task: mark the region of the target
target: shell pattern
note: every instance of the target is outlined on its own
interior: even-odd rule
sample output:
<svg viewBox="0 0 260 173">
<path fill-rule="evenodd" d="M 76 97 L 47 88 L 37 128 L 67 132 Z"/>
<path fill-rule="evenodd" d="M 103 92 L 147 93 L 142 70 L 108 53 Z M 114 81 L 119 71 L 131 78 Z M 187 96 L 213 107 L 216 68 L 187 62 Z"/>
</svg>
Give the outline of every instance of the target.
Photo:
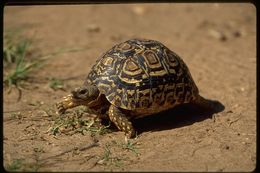
<svg viewBox="0 0 260 173">
<path fill-rule="evenodd" d="M 151 108 L 155 109 L 159 107 L 169 108 L 182 103 L 188 103 L 196 98 L 198 94 L 198 89 L 194 82 L 186 65 L 180 57 L 161 43 L 155 40 L 137 39 L 132 39 L 116 45 L 99 58 L 96 63 L 92 68 L 86 80 L 86 83 L 95 85 L 99 88 L 100 92 L 104 94 L 110 103 L 118 107 L 129 110 L 144 109 Z"/>
</svg>

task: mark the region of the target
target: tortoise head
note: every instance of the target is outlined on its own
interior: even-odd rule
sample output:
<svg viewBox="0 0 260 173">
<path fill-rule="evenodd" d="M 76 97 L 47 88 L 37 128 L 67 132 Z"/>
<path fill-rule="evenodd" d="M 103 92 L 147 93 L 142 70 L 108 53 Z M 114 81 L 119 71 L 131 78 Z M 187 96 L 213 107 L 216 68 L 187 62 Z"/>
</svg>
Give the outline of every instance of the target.
<svg viewBox="0 0 260 173">
<path fill-rule="evenodd" d="M 80 105 L 85 105 L 91 107 L 94 102 L 98 99 L 100 93 L 97 87 L 93 85 L 83 85 L 83 86 L 76 88 L 72 91 L 71 90 L 72 97 L 74 102 L 76 102 Z"/>
</svg>

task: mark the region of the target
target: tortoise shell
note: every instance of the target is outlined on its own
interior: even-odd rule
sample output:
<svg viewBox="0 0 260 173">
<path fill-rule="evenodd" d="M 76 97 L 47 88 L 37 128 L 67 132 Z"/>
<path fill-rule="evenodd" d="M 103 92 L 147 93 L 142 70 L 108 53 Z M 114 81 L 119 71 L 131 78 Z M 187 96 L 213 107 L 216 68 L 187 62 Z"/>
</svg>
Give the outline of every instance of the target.
<svg viewBox="0 0 260 173">
<path fill-rule="evenodd" d="M 133 39 L 117 44 L 100 57 L 92 68 L 84 84 L 93 84 L 97 86 L 102 94 L 104 94 L 110 103 L 120 108 L 131 110 L 153 108 L 151 111 L 163 106 L 166 109 L 182 103 L 188 103 L 194 100 L 198 95 L 198 89 L 193 80 L 188 68 L 181 58 L 175 53 L 159 42 L 154 40 L 138 39 Z"/>
</svg>

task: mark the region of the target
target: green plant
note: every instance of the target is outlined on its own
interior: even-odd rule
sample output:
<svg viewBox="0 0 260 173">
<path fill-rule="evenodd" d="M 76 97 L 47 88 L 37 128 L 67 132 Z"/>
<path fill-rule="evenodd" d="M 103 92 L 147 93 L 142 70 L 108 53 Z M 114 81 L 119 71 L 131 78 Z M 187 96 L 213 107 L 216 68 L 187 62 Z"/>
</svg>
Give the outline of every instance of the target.
<svg viewBox="0 0 260 173">
<path fill-rule="evenodd" d="M 61 133 L 72 134 L 77 133 L 81 133 L 84 135 L 87 131 L 92 133 L 94 134 L 98 134 L 102 135 L 109 132 L 110 130 L 109 128 L 110 124 L 106 126 L 102 125 L 99 120 L 99 119 L 91 117 L 91 113 L 92 113 L 88 108 L 83 106 L 79 106 L 79 107 L 73 109 L 66 113 L 66 116 L 60 116 L 56 118 L 53 124 L 49 129 L 48 132 L 54 135 L 60 134 Z"/>
<path fill-rule="evenodd" d="M 8 86 L 16 85 L 14 86 L 19 87 L 20 87 L 21 82 L 27 79 L 29 74 L 33 69 L 39 65 L 40 61 L 36 60 L 33 61 L 28 59 L 29 60 L 25 61 L 25 57 L 29 55 L 31 51 L 29 49 L 30 46 L 32 41 L 29 39 L 21 36 L 19 31 L 7 31 L 4 35 L 4 48 L 3 52 L 4 76 L 4 83 Z"/>
<path fill-rule="evenodd" d="M 25 63 L 24 60 L 24 53 L 23 56 L 17 60 L 16 67 L 4 78 L 4 82 L 9 86 L 15 85 L 16 87 L 20 87 L 21 82 L 27 79 L 28 78 L 28 74 L 36 67 L 39 65 L 39 62 L 33 62 Z"/>
<path fill-rule="evenodd" d="M 21 169 L 23 161 L 22 159 L 17 159 L 15 160 L 14 160 L 10 163 L 6 165 L 6 170 L 9 171 L 16 171 L 20 169 Z"/>
<path fill-rule="evenodd" d="M 39 168 L 44 164 L 39 162 L 38 161 L 30 163 L 25 162 L 25 160 L 23 159 L 16 159 L 11 162 L 12 163 L 7 164 L 5 168 L 6 168 L 6 170 L 11 172 L 16 171 L 22 172 L 20 171 L 25 172 L 35 172 L 39 170 Z"/>
<path fill-rule="evenodd" d="M 105 150 L 104 154 L 101 159 L 102 160 L 107 161 L 111 160 L 110 159 L 111 152 L 108 145 L 105 145 Z"/>
<path fill-rule="evenodd" d="M 11 64 L 16 62 L 19 57 L 23 53 L 24 47 L 25 44 L 30 43 L 30 40 L 23 38 L 21 38 L 20 32 L 22 31 L 17 29 L 16 29 L 14 30 L 9 30 L 4 32 L 4 37 L 3 42 L 4 40 L 3 51 L 3 58 L 4 66 L 7 66 Z"/>
<path fill-rule="evenodd" d="M 3 62 L 4 68 L 4 84 L 9 87 L 14 86 L 19 89 L 21 89 L 21 84 L 27 81 L 32 71 L 33 71 L 37 68 L 42 66 L 43 62 L 61 53 L 74 52 L 85 50 L 87 48 L 75 49 L 60 49 L 57 51 L 49 54 L 36 57 L 32 52 L 34 50 L 31 46 L 32 40 L 27 38 L 22 35 L 20 30 L 13 30 L 11 31 L 5 31 L 4 36 Z M 55 89 L 59 89 L 63 88 L 62 80 L 52 79 L 49 86 Z"/>
<path fill-rule="evenodd" d="M 123 149 L 129 150 L 133 152 L 133 154 L 134 152 L 136 156 L 139 155 L 139 152 L 136 146 L 136 143 L 131 141 L 132 140 L 128 140 L 127 143 L 122 142 L 118 142 L 114 140 L 111 142 L 122 148 Z"/>
<path fill-rule="evenodd" d="M 109 148 L 110 146 L 110 144 L 106 144 L 104 148 L 104 152 L 102 156 L 101 156 L 99 161 L 98 162 L 99 164 L 103 164 L 108 166 L 112 166 L 121 167 L 125 164 L 121 161 L 126 160 L 126 158 L 116 156 L 114 157 L 113 158 L 112 153 Z"/>
<path fill-rule="evenodd" d="M 64 84 L 63 80 L 55 78 L 49 78 L 49 87 L 55 90 L 60 89 L 64 90 Z"/>
<path fill-rule="evenodd" d="M 14 112 L 10 113 L 10 120 L 17 119 L 22 119 L 23 116 L 22 116 L 21 112 Z"/>
</svg>

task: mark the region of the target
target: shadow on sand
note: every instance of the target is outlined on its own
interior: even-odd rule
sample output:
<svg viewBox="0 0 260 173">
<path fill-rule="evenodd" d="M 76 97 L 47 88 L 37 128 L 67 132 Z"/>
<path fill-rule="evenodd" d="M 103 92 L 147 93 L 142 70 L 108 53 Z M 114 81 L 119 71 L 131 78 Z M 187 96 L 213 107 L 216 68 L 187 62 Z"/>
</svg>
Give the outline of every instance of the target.
<svg viewBox="0 0 260 173">
<path fill-rule="evenodd" d="M 196 122 L 199 122 L 209 118 L 212 118 L 213 114 L 216 113 L 223 111 L 225 109 L 224 105 L 217 101 L 207 100 L 210 102 L 214 105 L 214 110 L 206 110 L 193 104 L 185 104 L 178 106 L 174 108 L 161 113 L 134 120 L 132 121 L 134 126 L 138 133 L 139 134 L 140 134 L 147 131 L 158 131 L 176 128 L 190 125 Z"/>
</svg>

